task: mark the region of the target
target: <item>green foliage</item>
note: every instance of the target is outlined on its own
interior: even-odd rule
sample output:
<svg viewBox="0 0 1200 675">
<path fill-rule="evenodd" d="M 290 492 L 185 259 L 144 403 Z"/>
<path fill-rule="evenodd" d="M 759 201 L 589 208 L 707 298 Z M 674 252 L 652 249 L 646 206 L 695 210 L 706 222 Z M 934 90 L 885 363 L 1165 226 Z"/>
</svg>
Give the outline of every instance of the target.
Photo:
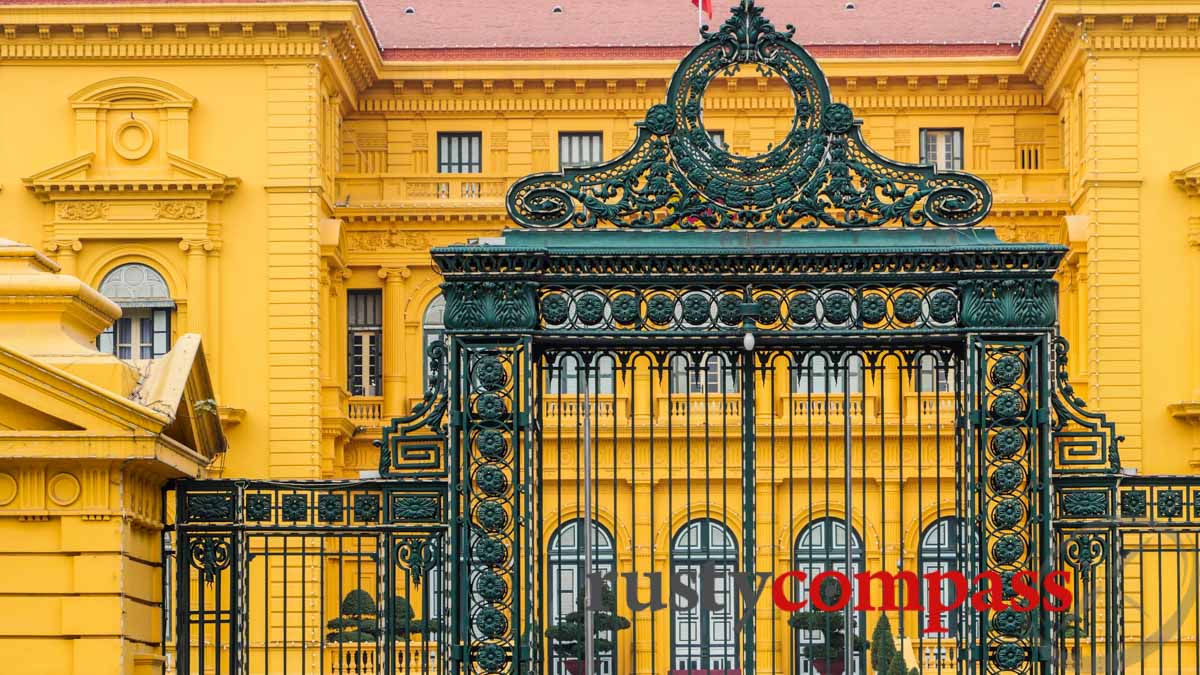
<svg viewBox="0 0 1200 675">
<path fill-rule="evenodd" d="M 403 596 L 394 596 L 392 606 L 392 613 L 395 635 L 398 637 L 406 635 L 427 635 L 439 632 L 444 628 L 441 620 L 436 618 L 418 619 L 409 601 Z"/>
<path fill-rule="evenodd" d="M 579 588 L 577 610 L 566 615 L 557 624 L 546 630 L 546 636 L 553 641 L 552 647 L 555 653 L 563 657 L 577 659 L 583 658 L 585 647 L 585 601 L 584 588 Z M 629 620 L 616 614 L 616 595 L 611 586 L 605 585 L 601 595 L 601 610 L 592 612 L 593 630 L 593 657 L 600 656 L 613 652 L 614 646 L 613 641 L 602 636 L 611 634 L 615 636 L 616 632 L 631 627 Z"/>
<path fill-rule="evenodd" d="M 920 675 L 920 674 L 919 670 L 915 667 L 914 667 L 909 670 L 908 675 Z"/>
<path fill-rule="evenodd" d="M 893 657 L 889 666 L 886 672 L 889 675 L 906 675 L 905 663 L 902 655 L 898 653 L 893 656 Z"/>
<path fill-rule="evenodd" d="M 377 617 L 377 606 L 372 596 L 362 589 L 356 589 L 346 594 L 341 603 L 341 615 L 327 622 L 327 628 L 331 630 L 326 636 L 327 642 L 342 643 L 372 643 L 376 641 L 379 633 Z"/>
<path fill-rule="evenodd" d="M 820 632 L 825 640 L 821 643 L 809 644 L 800 648 L 809 660 L 841 661 L 844 655 L 847 642 L 845 616 L 841 611 L 824 611 L 812 609 L 799 611 L 792 614 L 788 622 L 791 627 L 795 629 Z M 826 579 L 819 592 L 827 605 L 835 606 L 840 598 L 841 586 L 832 579 Z M 854 635 L 849 637 L 852 654 L 856 654 L 870 649 L 870 643 L 860 636 Z"/>
<path fill-rule="evenodd" d="M 871 656 L 871 665 L 874 672 L 880 675 L 884 675 L 897 651 L 895 647 L 895 643 L 889 620 L 886 613 L 883 613 L 876 625 L 871 638 L 872 651 Z"/>
<path fill-rule="evenodd" d="M 1072 639 L 1086 637 L 1086 632 L 1082 626 L 1078 616 L 1074 615 L 1069 615 L 1062 622 L 1059 635 L 1064 638 Z"/>
</svg>

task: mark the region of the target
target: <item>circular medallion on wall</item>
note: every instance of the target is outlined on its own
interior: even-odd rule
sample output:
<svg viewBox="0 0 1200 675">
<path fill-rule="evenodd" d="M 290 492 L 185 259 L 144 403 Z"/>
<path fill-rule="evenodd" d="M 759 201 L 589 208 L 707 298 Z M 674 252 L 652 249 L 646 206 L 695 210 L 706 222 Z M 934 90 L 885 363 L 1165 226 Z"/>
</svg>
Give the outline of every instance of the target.
<svg viewBox="0 0 1200 675">
<path fill-rule="evenodd" d="M 0 506 L 4 506 L 9 504 L 15 499 L 17 492 L 17 484 L 14 478 L 9 473 L 0 473 Z"/>
<path fill-rule="evenodd" d="M 112 140 L 115 151 L 122 157 L 128 160 L 139 160 L 148 154 L 154 142 L 153 132 L 147 124 L 135 118 L 130 118 L 122 123 L 114 130 Z"/>
<path fill-rule="evenodd" d="M 81 488 L 78 479 L 69 473 L 58 473 L 47 481 L 47 494 L 51 501 L 60 506 L 66 507 L 75 502 L 80 496 Z"/>
</svg>

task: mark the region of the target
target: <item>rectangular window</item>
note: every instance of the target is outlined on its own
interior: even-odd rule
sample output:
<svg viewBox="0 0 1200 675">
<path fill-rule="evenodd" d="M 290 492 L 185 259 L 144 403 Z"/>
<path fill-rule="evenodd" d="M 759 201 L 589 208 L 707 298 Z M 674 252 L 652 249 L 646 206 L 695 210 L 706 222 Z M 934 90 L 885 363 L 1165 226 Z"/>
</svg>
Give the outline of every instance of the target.
<svg viewBox="0 0 1200 675">
<path fill-rule="evenodd" d="M 438 133 L 438 173 L 482 173 L 481 155 L 482 134 L 478 132 L 469 132 L 465 133 Z"/>
<path fill-rule="evenodd" d="M 166 354 L 170 348 L 170 317 L 172 310 L 168 308 L 131 307 L 122 306 L 123 316 L 97 338 L 97 347 L 100 351 L 112 354 L 121 360 L 146 360 L 158 358 Z"/>
<path fill-rule="evenodd" d="M 352 396 L 381 396 L 382 314 L 382 292 L 378 289 L 363 290 L 349 290 L 347 298 L 348 340 L 348 387 Z"/>
<path fill-rule="evenodd" d="M 727 146 L 725 140 L 725 135 L 723 130 L 709 130 L 708 133 L 710 139 L 714 146 L 722 150 L 727 150 Z"/>
<path fill-rule="evenodd" d="M 938 170 L 963 170 L 963 129 L 922 129 L 920 134 L 921 154 L 924 163 L 933 164 Z"/>
<path fill-rule="evenodd" d="M 597 132 L 572 132 L 560 134 L 560 168 L 587 166 L 593 165 L 602 161 L 602 134 Z"/>
</svg>

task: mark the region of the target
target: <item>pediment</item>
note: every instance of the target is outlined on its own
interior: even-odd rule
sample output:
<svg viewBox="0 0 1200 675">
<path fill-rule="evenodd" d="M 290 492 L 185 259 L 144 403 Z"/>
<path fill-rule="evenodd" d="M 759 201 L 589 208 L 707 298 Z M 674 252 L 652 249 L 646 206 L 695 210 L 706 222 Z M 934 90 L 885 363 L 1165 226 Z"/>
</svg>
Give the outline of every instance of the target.
<svg viewBox="0 0 1200 675">
<path fill-rule="evenodd" d="M 76 200 L 87 193 L 169 191 L 187 192 L 192 198 L 206 194 L 211 199 L 221 199 L 237 187 L 239 180 L 172 153 L 166 153 L 167 162 L 148 175 L 114 174 L 106 171 L 106 167 L 98 165 L 95 153 L 88 152 L 23 179 L 26 186 L 41 198 L 52 202 L 59 194 Z"/>
<path fill-rule="evenodd" d="M 27 355 L 0 345 L 0 427 L 3 433 L 58 431 L 88 432 L 94 434 L 157 434 L 169 421 L 168 417 L 81 379 Z"/>
<path fill-rule="evenodd" d="M 1181 169 L 1171 172 L 1170 176 L 1172 180 L 1178 187 L 1186 192 L 1191 197 L 1200 197 L 1200 162 Z"/>
</svg>

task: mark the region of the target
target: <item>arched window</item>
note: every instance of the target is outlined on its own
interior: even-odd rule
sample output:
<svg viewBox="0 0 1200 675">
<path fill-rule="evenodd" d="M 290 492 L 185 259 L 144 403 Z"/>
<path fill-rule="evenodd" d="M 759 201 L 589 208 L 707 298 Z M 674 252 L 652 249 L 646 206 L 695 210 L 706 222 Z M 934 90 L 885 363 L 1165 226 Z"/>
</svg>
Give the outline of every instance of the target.
<svg viewBox="0 0 1200 675">
<path fill-rule="evenodd" d="M 962 522 L 958 517 L 943 517 L 930 524 L 921 534 L 918 556 L 918 576 L 924 577 L 927 573 L 943 573 L 953 570 L 960 569 L 958 545 L 960 540 L 960 529 Z M 943 623 L 949 629 L 950 633 L 926 633 L 932 637 L 953 638 L 957 636 L 960 613 L 956 608 L 943 617 Z M 953 586 L 947 581 L 942 583 L 941 594 L 945 603 L 952 604 L 954 600 Z M 929 607 L 928 587 L 922 582 L 923 607 Z M 924 627 L 930 625 L 922 612 L 920 626 Z"/>
<path fill-rule="evenodd" d="M 794 549 L 794 568 L 807 574 L 806 581 L 798 584 L 794 591 L 797 598 L 810 598 L 809 583 L 822 572 L 835 571 L 845 574 L 852 579 L 854 574 L 865 570 L 865 554 L 861 537 L 853 528 L 849 528 L 849 541 L 845 521 L 830 516 L 811 521 L 797 536 Z M 803 656 L 802 646 L 822 642 L 822 636 L 814 631 L 796 630 L 796 672 L 801 675 L 808 675 L 817 672 L 811 662 Z M 852 615 L 852 632 L 864 638 L 865 615 L 862 611 Z M 848 668 L 847 673 L 867 673 L 865 659 L 861 653 L 853 668 Z M 857 584 L 852 582 L 856 594 Z"/>
<path fill-rule="evenodd" d="M 716 572 L 715 587 L 719 608 L 708 607 L 701 602 L 690 608 L 676 607 L 680 599 L 672 603 L 672 654 L 671 671 L 731 671 L 738 668 L 738 639 L 735 629 L 737 598 L 731 577 L 736 571 L 738 558 L 736 540 L 727 526 L 713 519 L 701 518 L 688 522 L 677 531 L 671 543 L 671 580 L 681 576 L 693 588 L 700 590 L 699 575 L 703 565 L 712 564 Z"/>
<path fill-rule="evenodd" d="M 615 359 L 609 355 L 597 355 L 590 368 L 582 367 L 587 363 L 588 355 L 581 352 L 565 352 L 555 356 L 547 369 L 547 395 L 578 395 L 582 393 L 585 380 L 591 395 L 613 395 L 615 384 Z"/>
<path fill-rule="evenodd" d="M 920 356 L 918 374 L 918 390 L 923 393 L 939 394 L 953 391 L 955 376 L 954 363 L 948 359 L 940 359 L 930 353 Z"/>
<path fill-rule="evenodd" d="M 792 385 L 793 393 L 802 394 L 859 394 L 863 392 L 864 381 L 862 357 L 849 354 L 840 364 L 836 359 L 820 354 L 814 354 L 805 362 L 795 364 L 792 369 Z"/>
<path fill-rule="evenodd" d="M 438 294 L 429 304 L 424 312 L 422 324 L 423 334 L 423 349 L 421 357 L 423 365 L 423 373 L 424 381 L 428 382 L 430 374 L 429 370 L 428 347 L 435 342 L 446 342 L 444 315 L 445 311 L 445 297 Z"/>
<path fill-rule="evenodd" d="M 154 269 L 144 264 L 130 263 L 115 268 L 106 275 L 100 285 L 100 292 L 121 307 L 123 316 L 97 338 L 97 346 L 99 350 L 113 354 L 121 359 L 152 359 L 164 355 L 170 348 L 171 321 L 175 306 L 164 278 Z"/>
<path fill-rule="evenodd" d="M 695 358 L 679 354 L 672 357 L 670 389 L 672 393 L 701 394 L 731 394 L 739 391 L 740 376 L 740 366 L 727 353 L 704 353 Z"/>
<path fill-rule="evenodd" d="M 549 574 L 550 626 L 555 625 L 569 614 L 579 610 L 584 585 L 589 581 L 585 569 L 584 528 L 582 519 L 574 519 L 561 524 L 550 537 L 547 553 L 547 559 Z M 592 521 L 592 571 L 605 575 L 615 571 L 615 547 L 613 537 L 605 527 Z M 594 675 L 613 675 L 616 671 L 616 653 L 599 654 L 594 663 Z M 556 675 L 567 675 L 566 658 L 554 653 L 552 672 Z M 601 638 L 611 641 L 615 639 L 610 630 L 608 635 L 600 633 Z M 615 592 L 616 586 L 614 582 L 610 587 Z"/>
</svg>

